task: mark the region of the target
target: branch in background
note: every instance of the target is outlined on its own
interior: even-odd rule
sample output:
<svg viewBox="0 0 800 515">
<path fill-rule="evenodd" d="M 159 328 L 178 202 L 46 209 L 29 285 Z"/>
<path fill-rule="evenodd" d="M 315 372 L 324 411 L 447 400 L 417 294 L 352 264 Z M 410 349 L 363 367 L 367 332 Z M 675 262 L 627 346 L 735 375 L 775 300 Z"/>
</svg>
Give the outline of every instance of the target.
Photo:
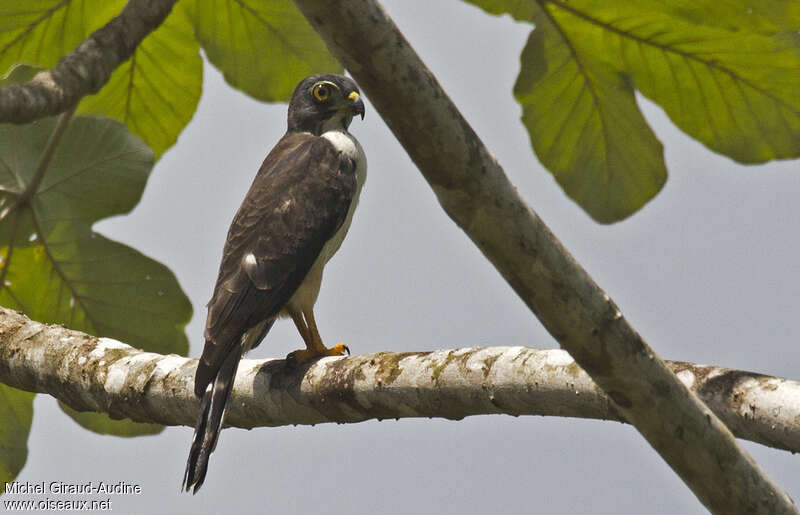
<svg viewBox="0 0 800 515">
<path fill-rule="evenodd" d="M 177 0 L 130 0 L 119 15 L 94 33 L 64 58 L 51 70 L 41 72 L 27 83 L 11 85 L 0 90 L 0 122 L 24 123 L 61 113 L 75 106 L 83 96 L 97 92 L 109 79 L 114 70 L 131 56 L 141 41 L 165 20 Z"/>
<path fill-rule="evenodd" d="M 330 50 L 351 73 L 434 190 L 445 211 L 464 230 L 561 345 L 614 401 L 626 420 L 632 423 L 712 512 L 723 513 L 745 512 L 798 513 L 787 495 L 779 490 L 748 454 L 738 447 L 731 433 L 696 396 L 690 393 L 623 317 L 618 308 L 578 264 L 515 190 L 499 165 L 382 8 L 373 0 L 341 0 L 333 10 L 327 0 L 294 0 L 297 6 L 327 43 Z"/>
<path fill-rule="evenodd" d="M 491 347 L 412 353 L 383 353 L 342 358 L 326 358 L 299 369 L 286 368 L 284 360 L 244 360 L 240 366 L 225 423 L 245 428 L 294 424 L 341 423 L 409 417 L 441 417 L 451 419 L 480 414 L 541 415 L 604 419 L 624 421 L 614 406 L 565 351 L 513 347 Z M 107 412 L 114 417 L 171 425 L 194 426 L 198 405 L 192 389 L 197 359 L 143 352 L 116 341 L 29 320 L 23 314 L 0 307 L 0 382 L 26 390 L 50 394 L 76 409 Z M 674 361 L 668 365 L 693 390 L 699 393 L 714 411 L 733 428 L 737 436 L 777 448 L 800 452 L 800 383 L 751 373 Z"/>
</svg>

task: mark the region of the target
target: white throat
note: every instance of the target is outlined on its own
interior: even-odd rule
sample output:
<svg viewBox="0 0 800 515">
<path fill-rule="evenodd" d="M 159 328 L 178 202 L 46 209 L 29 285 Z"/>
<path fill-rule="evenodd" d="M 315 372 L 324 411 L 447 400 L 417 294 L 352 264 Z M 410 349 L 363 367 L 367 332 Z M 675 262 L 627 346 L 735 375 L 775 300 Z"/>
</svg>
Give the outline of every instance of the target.
<svg viewBox="0 0 800 515">
<path fill-rule="evenodd" d="M 347 131 L 341 129 L 324 132 L 321 136 L 331 142 L 335 149 L 356 162 L 357 166 L 359 163 L 359 156 L 365 160 L 363 152 L 356 139 Z"/>
</svg>

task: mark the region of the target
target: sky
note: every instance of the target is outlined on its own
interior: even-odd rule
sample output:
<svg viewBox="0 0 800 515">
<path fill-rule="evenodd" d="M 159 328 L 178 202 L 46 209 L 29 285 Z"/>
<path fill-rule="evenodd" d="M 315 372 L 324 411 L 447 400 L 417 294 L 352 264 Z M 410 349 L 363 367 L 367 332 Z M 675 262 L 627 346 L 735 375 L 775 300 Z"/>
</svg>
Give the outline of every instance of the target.
<svg viewBox="0 0 800 515">
<path fill-rule="evenodd" d="M 800 166 L 797 161 L 746 167 L 713 153 L 676 129 L 660 108 L 639 97 L 639 104 L 664 146 L 669 178 L 661 193 L 632 218 L 609 226 L 598 225 L 564 194 L 533 153 L 511 92 L 530 25 L 492 16 L 458 1 L 386 0 L 384 6 L 528 202 L 661 357 L 730 367 L 800 380 L 800 325 L 796 323 L 800 278 L 800 203 Z M 112 508 L 119 513 L 543 513 L 705 513 L 703 506 L 634 428 L 622 423 L 550 417 L 475 416 L 459 421 L 412 419 L 342 425 L 223 430 L 205 485 L 195 497 L 179 491 L 193 428 L 173 427 L 156 436 L 127 439 L 97 435 L 83 430 L 59 410 L 54 399 L 40 394 L 36 399 L 28 460 L 19 481 L 124 482 L 140 485 L 142 494 L 114 497 Z M 351 125 L 369 160 L 368 178 L 347 239 L 327 267 L 315 314 L 325 341 L 346 343 L 354 353 L 431 350 L 472 346 L 515 345 L 552 349 L 558 346 L 491 265 L 443 211 L 429 187 L 366 98 L 366 118 Z M 194 358 L 201 353 L 205 307 L 212 291 L 227 228 L 264 156 L 285 131 L 286 104 L 261 104 L 230 88 L 214 68 L 206 64 L 203 96 L 193 120 L 154 169 L 140 204 L 131 214 L 97 223 L 98 232 L 139 249 L 173 269 L 196 312 L 187 329 Z M 747 442 L 741 444 L 794 499 L 800 499 L 800 457 Z M 282 357 L 303 344 L 290 321 L 281 321 L 249 358 Z"/>
</svg>

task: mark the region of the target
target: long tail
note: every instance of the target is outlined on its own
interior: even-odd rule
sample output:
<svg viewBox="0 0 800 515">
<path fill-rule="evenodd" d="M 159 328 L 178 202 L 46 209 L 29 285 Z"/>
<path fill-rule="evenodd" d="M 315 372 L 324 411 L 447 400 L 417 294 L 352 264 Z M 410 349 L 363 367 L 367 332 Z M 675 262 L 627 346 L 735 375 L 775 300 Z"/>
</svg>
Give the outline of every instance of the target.
<svg viewBox="0 0 800 515">
<path fill-rule="evenodd" d="M 199 414 L 182 484 L 182 490 L 189 491 L 196 493 L 203 483 L 207 472 L 209 457 L 214 450 L 221 430 L 223 416 L 231 391 L 242 352 L 241 346 L 237 346 L 235 350 L 228 355 L 214 378 L 212 387 L 206 390 L 201 403 L 201 409 Z"/>
</svg>

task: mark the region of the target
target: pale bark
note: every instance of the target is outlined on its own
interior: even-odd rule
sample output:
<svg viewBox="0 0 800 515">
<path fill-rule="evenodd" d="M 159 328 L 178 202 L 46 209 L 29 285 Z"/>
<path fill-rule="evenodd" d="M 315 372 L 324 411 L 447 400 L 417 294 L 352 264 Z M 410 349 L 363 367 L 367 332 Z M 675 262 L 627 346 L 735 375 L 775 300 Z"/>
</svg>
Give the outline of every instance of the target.
<svg viewBox="0 0 800 515">
<path fill-rule="evenodd" d="M 64 112 L 75 106 L 84 95 L 95 93 L 107 83 L 113 71 L 122 63 L 129 59 L 141 41 L 164 22 L 177 0 L 130 0 L 119 15 L 97 30 L 74 50 L 60 60 L 53 69 L 41 72 L 27 83 L 13 85 L 0 89 L 0 122 L 24 123 Z"/>
<path fill-rule="evenodd" d="M 777 488 L 749 455 L 737 445 L 728 428 L 682 384 L 623 317 L 619 309 L 579 265 L 520 196 L 492 156 L 383 9 L 373 0 L 341 0 L 333 10 L 326 0 L 295 0 L 296 5 L 326 42 L 329 49 L 350 72 L 430 184 L 447 214 L 465 231 L 560 344 L 615 402 L 618 409 L 642 434 L 710 510 L 722 513 L 745 512 L 798 513 L 788 496 Z"/>
<path fill-rule="evenodd" d="M 288 368 L 283 360 L 242 360 L 225 421 L 228 425 L 246 428 L 294 424 L 343 423 L 411 417 L 435 417 L 454 419 L 481 414 L 538 415 L 624 420 L 606 396 L 565 351 L 510 347 L 487 347 L 407 353 L 383 353 L 337 358 L 326 358 L 299 369 Z M 143 352 L 116 341 L 29 320 L 23 314 L 0 307 L 0 382 L 25 390 L 50 394 L 78 410 L 104 411 L 114 417 L 171 425 L 195 425 L 198 403 L 192 388 L 197 359 Z M 800 383 L 748 372 L 669 361 L 668 366 L 720 416 L 739 437 L 794 452 L 800 451 Z"/>
</svg>

